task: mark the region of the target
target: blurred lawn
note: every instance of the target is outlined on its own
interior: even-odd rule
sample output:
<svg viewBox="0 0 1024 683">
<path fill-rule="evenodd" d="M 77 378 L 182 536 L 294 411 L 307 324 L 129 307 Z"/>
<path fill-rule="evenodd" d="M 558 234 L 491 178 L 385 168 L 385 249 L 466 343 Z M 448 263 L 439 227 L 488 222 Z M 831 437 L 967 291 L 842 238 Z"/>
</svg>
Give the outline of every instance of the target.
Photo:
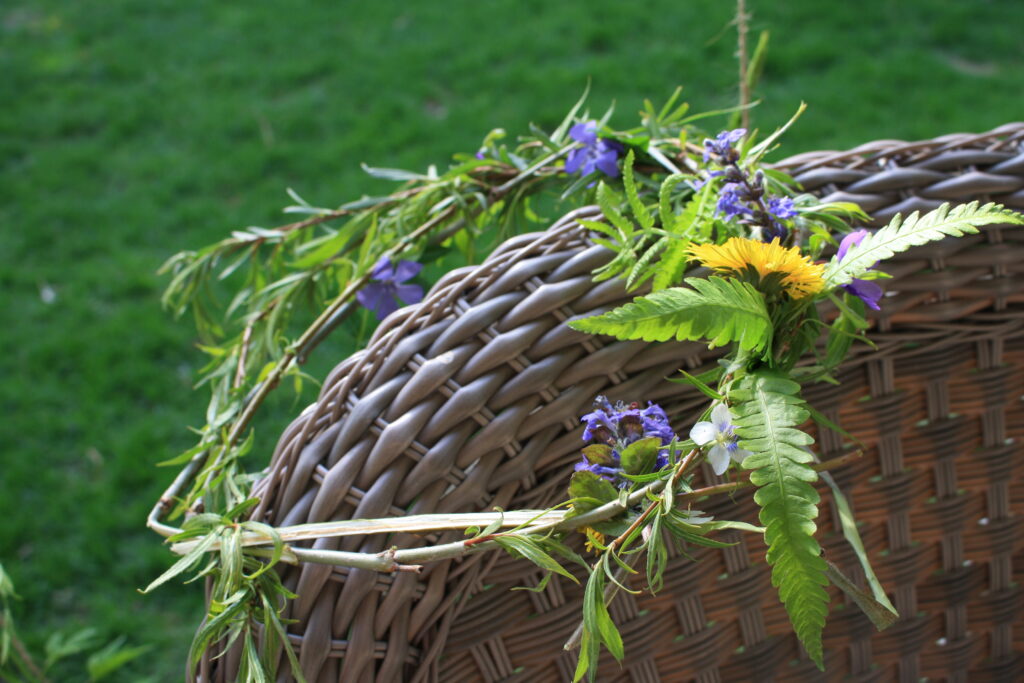
<svg viewBox="0 0 1024 683">
<path fill-rule="evenodd" d="M 24 599 L 16 608 L 24 637 L 37 646 L 52 628 L 90 623 L 108 637 L 121 634 L 156 647 L 123 681 L 148 672 L 160 680 L 179 680 L 185 649 L 200 615 L 200 588 L 174 586 L 144 598 L 135 592 L 166 567 L 171 557 L 144 527 L 144 515 L 174 474 L 152 466 L 192 444 L 185 426 L 201 423 L 206 397 L 189 389 L 200 362 L 187 319 L 176 324 L 159 309 L 157 267 L 171 252 L 211 242 L 235 227 L 277 224 L 286 186 L 322 206 L 389 188 L 360 174 L 358 162 L 421 169 L 429 163 L 444 164 L 455 150 L 473 151 L 490 127 L 521 131 L 529 121 L 554 126 L 592 77 L 592 107 L 599 111 L 617 98 L 617 123 L 630 126 L 644 96 L 660 102 L 680 83 L 697 110 L 733 103 L 734 63 L 729 1 L 647 2 L 506 0 L 409 3 L 127 1 L 15 2 L 0 6 L 0 347 L 0 556 Z M 772 45 L 754 120 L 766 129 L 783 122 L 803 99 L 812 107 L 788 137 L 787 152 L 846 146 L 877 138 L 924 138 L 955 131 L 980 131 L 1024 116 L 1020 106 L 1024 72 L 1024 3 L 1006 0 L 827 3 L 814 0 L 752 1 L 753 30 L 771 29 Z M 260 426 L 257 458 L 266 457 L 295 403 L 282 400 Z"/>
</svg>

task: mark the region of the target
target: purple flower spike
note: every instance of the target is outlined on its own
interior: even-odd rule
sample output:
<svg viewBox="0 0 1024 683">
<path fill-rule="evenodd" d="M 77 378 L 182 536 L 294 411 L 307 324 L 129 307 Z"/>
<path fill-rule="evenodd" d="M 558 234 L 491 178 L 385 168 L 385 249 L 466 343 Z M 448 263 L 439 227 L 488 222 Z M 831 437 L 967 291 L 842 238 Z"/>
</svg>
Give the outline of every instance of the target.
<svg viewBox="0 0 1024 683">
<path fill-rule="evenodd" d="M 741 183 L 731 182 L 725 184 L 721 189 L 718 201 L 716 207 L 716 215 L 723 214 L 729 218 L 734 217 L 738 217 L 752 214 L 752 210 L 745 202 L 747 198 L 747 190 Z"/>
<path fill-rule="evenodd" d="M 729 160 L 733 153 L 732 146 L 746 135 L 747 131 L 743 127 L 729 131 L 723 131 L 718 134 L 715 139 L 708 138 L 704 140 L 704 154 L 703 159 L 705 164 L 708 163 L 713 155 L 718 156 L 725 160 Z"/>
<path fill-rule="evenodd" d="M 583 441 L 610 447 L 609 456 L 613 466 L 592 462 L 585 456 L 575 467 L 576 471 L 590 471 L 621 487 L 628 486 L 629 481 L 621 477 L 620 452 L 633 443 L 643 438 L 658 437 L 664 447 L 659 450 L 655 465 L 655 471 L 668 464 L 668 446 L 676 436 L 668 421 L 668 417 L 664 410 L 656 404 L 648 402 L 648 407 L 641 409 L 638 403 L 624 404 L 620 402 L 613 406 L 607 398 L 600 396 L 595 400 L 593 412 L 584 415 L 581 421 L 585 423 Z"/>
<path fill-rule="evenodd" d="M 848 292 L 858 297 L 871 309 L 880 310 L 879 302 L 884 293 L 882 287 L 873 281 L 855 278 L 848 284 L 841 286 Z M 851 248 L 857 246 L 870 234 L 868 230 L 860 229 L 847 234 L 841 242 L 837 254 L 838 261 L 843 260 Z"/>
<path fill-rule="evenodd" d="M 584 176 L 588 175 L 596 169 L 611 177 L 617 177 L 621 174 L 616 162 L 624 150 L 621 144 L 615 141 L 598 138 L 596 121 L 575 124 L 569 131 L 570 138 L 582 145 L 570 151 L 565 162 L 565 171 L 570 174 L 578 172 Z"/>
<path fill-rule="evenodd" d="M 777 219 L 787 219 L 795 217 L 797 213 L 792 199 L 788 197 L 772 197 L 768 200 L 767 207 L 767 211 Z"/>
<path fill-rule="evenodd" d="M 412 261 L 402 260 L 393 265 L 387 257 L 382 257 L 375 265 L 370 274 L 372 280 L 357 293 L 357 299 L 362 306 L 375 312 L 377 319 L 381 320 L 399 308 L 399 304 L 419 303 L 425 295 L 421 286 L 413 284 L 401 284 L 417 276 L 422 269 L 422 265 Z"/>
</svg>

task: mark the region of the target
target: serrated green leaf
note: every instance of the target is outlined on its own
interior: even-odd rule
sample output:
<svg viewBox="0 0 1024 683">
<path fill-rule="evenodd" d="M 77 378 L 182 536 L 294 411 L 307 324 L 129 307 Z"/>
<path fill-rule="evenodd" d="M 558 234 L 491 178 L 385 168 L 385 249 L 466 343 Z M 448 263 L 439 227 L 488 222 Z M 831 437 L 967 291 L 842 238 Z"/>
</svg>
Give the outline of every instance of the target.
<svg viewBox="0 0 1024 683">
<path fill-rule="evenodd" d="M 659 189 L 659 215 L 663 228 L 669 232 L 674 232 L 674 225 L 676 217 L 672 209 L 672 194 L 677 186 L 687 177 L 682 174 L 672 174 L 665 179 Z"/>
<path fill-rule="evenodd" d="M 578 513 L 585 512 L 617 499 L 618 492 L 613 485 L 593 472 L 582 470 L 573 473 L 569 485 L 569 495 L 573 500 L 573 509 Z"/>
<path fill-rule="evenodd" d="M 750 481 L 759 487 L 753 498 L 761 508 L 759 519 L 765 527 L 766 559 L 772 570 L 772 583 L 778 590 L 796 633 L 812 660 L 822 669 L 823 659 L 821 635 L 828 609 L 826 566 L 815 538 L 818 494 L 811 483 L 817 479 L 817 473 L 807 464 L 814 457 L 804 448 L 814 442 L 812 438 L 797 428 L 808 416 L 799 393 L 799 385 L 791 380 L 765 372 L 745 376 L 730 394 L 740 447 L 753 452 L 741 464 L 751 471 Z"/>
<path fill-rule="evenodd" d="M 633 171 L 634 161 L 634 152 L 631 148 L 627 154 L 623 166 L 623 182 L 626 193 L 627 200 L 634 216 L 644 231 L 650 230 L 654 224 L 654 219 L 647 207 L 643 204 L 638 192 Z"/>
<path fill-rule="evenodd" d="M 599 207 L 606 219 L 620 231 L 620 238 L 624 245 L 633 238 L 636 229 L 631 222 L 623 216 L 618 207 L 621 203 L 619 196 L 607 185 L 602 180 L 599 184 L 596 192 Z"/>
<path fill-rule="evenodd" d="M 653 469 L 659 451 L 662 446 L 661 439 L 657 437 L 648 437 L 635 441 L 624 448 L 620 454 L 620 462 L 623 469 L 627 474 L 636 475 L 647 473 Z"/>
<path fill-rule="evenodd" d="M 659 253 L 672 243 L 674 240 L 666 236 L 660 238 L 648 247 L 633 266 L 627 278 L 626 288 L 630 291 L 634 290 L 645 282 L 657 272 L 656 268 L 652 267 L 652 263 Z"/>
<path fill-rule="evenodd" d="M 763 296 L 749 284 L 737 280 L 712 276 L 708 278 L 689 278 L 685 281 L 691 288 L 672 288 L 656 292 L 601 315 L 569 322 L 573 329 L 594 334 L 608 334 L 624 340 L 639 339 L 646 341 L 688 340 L 707 339 L 712 345 L 721 346 L 735 341 L 744 350 L 760 351 L 771 343 L 772 325 Z"/>
<path fill-rule="evenodd" d="M 609 466 L 614 465 L 613 450 L 611 446 L 604 444 L 591 444 L 581 449 L 588 462 L 605 466 Z"/>
<path fill-rule="evenodd" d="M 877 263 L 916 246 L 948 237 L 954 237 L 977 232 L 977 226 L 997 223 L 1024 224 L 1024 217 L 998 204 L 990 203 L 983 205 L 976 201 L 951 208 L 948 203 L 922 216 L 916 211 L 904 220 L 897 214 L 887 226 L 868 236 L 858 245 L 851 248 L 840 262 L 837 254 L 825 269 L 824 278 L 827 288 L 834 288 L 847 283 L 865 272 Z"/>
</svg>

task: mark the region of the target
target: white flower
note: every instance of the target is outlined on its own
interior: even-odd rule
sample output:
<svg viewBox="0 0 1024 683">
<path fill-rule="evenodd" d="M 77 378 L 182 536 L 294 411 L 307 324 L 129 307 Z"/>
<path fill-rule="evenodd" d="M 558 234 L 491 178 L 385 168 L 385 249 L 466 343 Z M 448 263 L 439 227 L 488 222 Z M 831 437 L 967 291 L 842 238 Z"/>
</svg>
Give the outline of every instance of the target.
<svg viewBox="0 0 1024 683">
<path fill-rule="evenodd" d="M 713 444 L 707 453 L 707 459 L 716 475 L 722 475 L 727 469 L 731 460 L 739 463 L 752 453 L 738 447 L 729 409 L 724 403 L 717 403 L 711 411 L 711 421 L 702 421 L 695 424 L 691 430 L 689 436 L 692 441 L 699 446 Z"/>
</svg>

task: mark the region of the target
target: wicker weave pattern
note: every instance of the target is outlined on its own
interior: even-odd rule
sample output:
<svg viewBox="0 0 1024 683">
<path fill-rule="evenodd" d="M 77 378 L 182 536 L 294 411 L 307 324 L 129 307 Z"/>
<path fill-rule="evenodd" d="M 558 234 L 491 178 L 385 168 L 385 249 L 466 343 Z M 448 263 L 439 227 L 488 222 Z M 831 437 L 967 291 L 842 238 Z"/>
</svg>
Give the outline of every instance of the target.
<svg viewBox="0 0 1024 683">
<path fill-rule="evenodd" d="M 705 401 L 685 385 L 663 381 L 679 367 L 700 368 L 714 359 L 702 344 L 618 342 L 570 331 L 565 320 L 606 310 L 630 298 L 618 282 L 591 283 L 589 273 L 608 253 L 590 244 L 575 220 L 599 215 L 590 207 L 566 216 L 545 232 L 510 239 L 481 266 L 454 271 L 437 284 L 422 304 L 400 310 L 384 321 L 366 350 L 343 362 L 328 376 L 319 400 L 288 428 L 277 446 L 269 475 L 257 484 L 258 516 L 278 525 L 378 516 L 544 506 L 561 497 L 580 444 L 579 416 L 597 395 L 659 401 L 682 432 Z M 842 388 L 822 385 L 807 392 L 812 404 L 864 442 L 866 455 L 834 473 L 864 524 L 864 540 L 904 619 L 883 635 L 837 597 L 826 634 L 827 671 L 861 680 L 1014 680 L 1024 628 L 1013 628 L 1024 570 L 1024 544 L 1018 519 L 1024 508 L 1024 475 L 1016 464 L 1024 431 L 1024 234 L 992 226 L 981 235 L 913 250 L 886 268 L 894 276 L 876 323 L 877 350 L 861 349 L 843 370 Z M 578 619 L 582 589 L 563 580 L 540 594 L 507 590 L 540 579 L 533 566 L 491 553 L 432 565 L 421 575 L 392 575 L 308 565 L 288 572 L 285 582 L 300 595 L 290 607 L 293 638 L 309 681 L 474 680 L 570 680 L 574 657 L 560 651 Z M 658 595 L 619 596 L 611 609 L 626 642 L 627 660 L 621 669 L 610 659 L 601 664 L 607 680 L 821 680 L 813 666 L 803 660 L 768 578 L 757 539 L 736 536 L 739 545 L 724 551 L 690 550 L 701 562 L 675 556 Z M 1024 123 L 982 135 L 956 135 L 920 143 L 880 141 L 846 152 L 804 154 L 779 164 L 816 194 L 856 201 L 883 223 L 892 213 L 987 198 L 1024 209 Z M 313 547 L 368 551 L 423 544 L 423 538 L 405 536 L 320 539 Z M 826 555 L 857 579 L 856 561 L 838 536 L 835 510 L 820 519 Z M 742 497 L 707 504 L 707 511 L 731 518 L 754 518 L 751 502 Z M 217 665 L 204 661 L 203 680 L 231 680 L 231 653 Z M 817 450 L 826 458 L 843 452 L 837 436 L 822 433 Z"/>
</svg>

